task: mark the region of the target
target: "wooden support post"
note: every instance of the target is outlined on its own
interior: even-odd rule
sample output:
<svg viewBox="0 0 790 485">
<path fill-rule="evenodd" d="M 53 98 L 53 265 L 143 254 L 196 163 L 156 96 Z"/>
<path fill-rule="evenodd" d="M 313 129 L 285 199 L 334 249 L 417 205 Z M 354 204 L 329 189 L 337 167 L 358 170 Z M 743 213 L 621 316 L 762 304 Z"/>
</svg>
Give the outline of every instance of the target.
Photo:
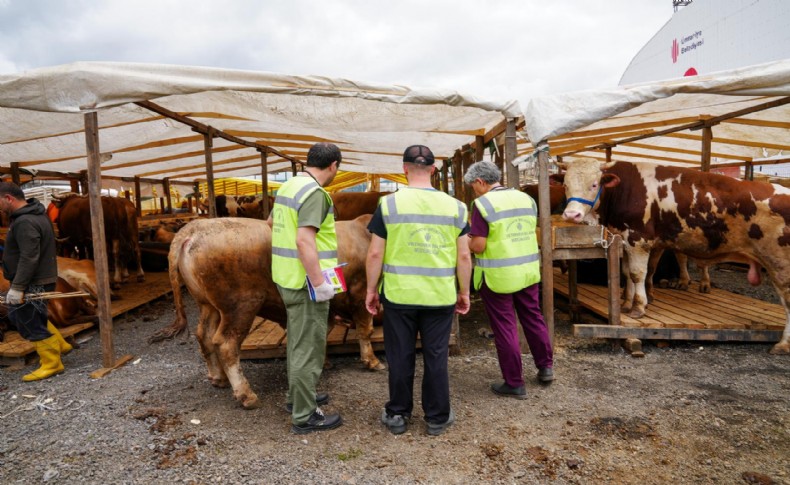
<svg viewBox="0 0 790 485">
<path fill-rule="evenodd" d="M 11 180 L 15 185 L 20 186 L 21 184 L 21 180 L 19 167 L 19 163 L 17 162 L 12 162 L 10 163 L 11 173 Z"/>
<path fill-rule="evenodd" d="M 475 157 L 473 161 L 474 162 L 482 161 L 484 157 L 485 153 L 485 144 L 483 136 L 477 135 L 475 141 Z"/>
<path fill-rule="evenodd" d="M 504 163 L 506 170 L 506 186 L 510 188 L 519 188 L 519 180 L 518 167 L 514 166 L 512 162 L 516 157 L 517 148 L 516 133 L 516 120 L 512 118 L 507 120 L 506 128 L 504 156 Z M 546 196 L 541 195 L 545 200 L 549 200 L 548 193 L 548 184 L 546 184 Z"/>
<path fill-rule="evenodd" d="M 607 251 L 608 281 L 608 302 L 609 324 L 614 325 L 620 325 L 620 296 L 621 292 L 620 287 L 620 276 L 621 272 L 620 265 L 620 258 L 622 243 L 622 239 L 619 236 L 611 238 Z"/>
<path fill-rule="evenodd" d="M 499 145 L 497 153 L 495 157 L 495 164 L 500 171 L 501 176 L 500 182 L 503 186 L 505 181 L 504 158 L 504 145 Z"/>
<path fill-rule="evenodd" d="M 442 191 L 449 195 L 448 173 L 449 169 L 450 159 L 444 159 L 441 172 L 442 174 Z"/>
<path fill-rule="evenodd" d="M 189 213 L 193 213 L 194 212 L 193 207 L 193 197 L 187 197 L 187 204 Z"/>
<path fill-rule="evenodd" d="M 113 343 L 113 326 L 110 303 L 110 287 L 107 248 L 105 237 L 104 220 L 101 198 L 101 175 L 98 120 L 97 113 L 93 112 L 84 114 L 85 131 L 88 166 L 86 173 L 88 181 L 87 189 L 91 216 L 91 225 L 93 244 L 94 261 L 98 292 L 97 299 L 97 313 L 99 321 L 102 346 L 102 359 L 103 367 L 108 368 L 115 366 L 115 359 Z"/>
<path fill-rule="evenodd" d="M 171 214 L 173 213 L 172 206 L 171 190 L 169 178 L 163 178 L 163 188 L 165 195 L 166 205 L 167 209 L 167 213 Z"/>
<path fill-rule="evenodd" d="M 462 163 L 461 160 L 461 154 L 457 150 L 453 157 L 453 162 L 454 192 L 453 194 L 455 198 L 461 201 L 463 200 L 463 176 L 461 168 Z"/>
<path fill-rule="evenodd" d="M 159 199 L 159 201 L 160 213 L 164 214 L 165 212 L 165 198 L 160 196 Z"/>
<path fill-rule="evenodd" d="M 745 180 L 753 180 L 754 171 L 754 167 L 752 162 L 750 161 L 745 162 L 743 178 Z"/>
<path fill-rule="evenodd" d="M 548 154 L 549 148 L 545 142 L 540 142 L 537 147 L 538 153 L 538 176 L 539 194 L 538 209 L 540 233 L 542 300 L 542 310 L 552 343 L 554 346 L 554 305 L 553 294 L 554 288 L 553 279 L 553 251 L 551 237 L 550 202 L 549 197 Z"/>
<path fill-rule="evenodd" d="M 578 297 L 578 285 L 577 281 L 578 273 L 577 260 L 573 259 L 567 260 L 568 270 L 568 298 L 570 314 L 570 321 L 577 322 L 580 320 L 580 307 Z"/>
<path fill-rule="evenodd" d="M 463 177 L 473 162 L 474 154 L 470 146 L 466 145 L 462 150 L 462 170 L 460 175 L 461 183 L 460 187 L 462 188 L 461 192 L 463 197 L 464 198 L 460 200 L 467 205 L 474 199 L 474 193 L 470 185 L 463 184 Z"/>
<path fill-rule="evenodd" d="M 126 190 L 124 191 L 124 195 L 126 199 L 126 200 L 131 201 L 131 192 L 130 190 Z"/>
<path fill-rule="evenodd" d="M 704 172 L 709 172 L 710 168 L 711 160 L 712 130 L 712 126 L 704 126 L 702 129 L 701 163 L 700 170 Z"/>
<path fill-rule="evenodd" d="M 291 161 L 292 175 L 295 176 L 297 175 L 297 171 L 296 164 L 294 161 Z"/>
<path fill-rule="evenodd" d="M 79 180 L 74 178 L 69 178 L 71 192 L 78 193 L 80 193 Z"/>
<path fill-rule="evenodd" d="M 264 220 L 268 219 L 271 208 L 269 205 L 268 180 L 267 153 L 265 150 L 261 150 L 260 153 L 261 157 L 262 179 L 262 216 Z"/>
<path fill-rule="evenodd" d="M 207 187 L 209 210 L 209 218 L 217 218 L 214 185 L 213 162 L 212 158 L 213 136 L 213 130 L 210 126 L 208 130 L 204 135 L 204 151 L 206 167 Z"/>
<path fill-rule="evenodd" d="M 605 148 L 606 160 L 607 163 L 611 163 L 612 161 L 612 147 L 610 146 L 608 146 Z"/>
<path fill-rule="evenodd" d="M 142 216 L 142 197 L 141 190 L 140 177 L 136 176 L 134 178 L 135 202 L 137 216 L 140 217 Z"/>
</svg>

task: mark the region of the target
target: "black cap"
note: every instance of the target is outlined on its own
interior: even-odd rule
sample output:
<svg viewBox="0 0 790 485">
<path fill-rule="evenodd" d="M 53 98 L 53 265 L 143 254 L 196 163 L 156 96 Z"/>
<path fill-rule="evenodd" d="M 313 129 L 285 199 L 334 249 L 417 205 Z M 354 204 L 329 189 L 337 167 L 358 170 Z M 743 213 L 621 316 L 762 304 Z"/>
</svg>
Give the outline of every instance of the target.
<svg viewBox="0 0 790 485">
<path fill-rule="evenodd" d="M 404 151 L 403 160 L 404 163 L 413 163 L 423 165 L 433 165 L 435 161 L 434 156 L 430 149 L 428 147 L 421 145 L 411 145 Z"/>
</svg>

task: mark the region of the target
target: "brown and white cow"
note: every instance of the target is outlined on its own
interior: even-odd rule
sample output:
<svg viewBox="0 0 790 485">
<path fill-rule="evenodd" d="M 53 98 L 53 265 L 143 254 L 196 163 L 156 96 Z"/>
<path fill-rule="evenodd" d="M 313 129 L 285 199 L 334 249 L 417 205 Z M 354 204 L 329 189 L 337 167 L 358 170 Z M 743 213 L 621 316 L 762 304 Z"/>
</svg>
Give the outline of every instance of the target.
<svg viewBox="0 0 790 485">
<path fill-rule="evenodd" d="M 241 371 L 239 356 L 240 345 L 246 337 L 256 315 L 278 322 L 287 322 L 285 308 L 271 276 L 271 229 L 265 221 L 240 218 L 217 218 L 192 221 L 179 231 L 171 245 L 169 256 L 169 269 L 176 310 L 176 321 L 148 341 L 154 341 L 173 336 L 183 331 L 187 325 L 181 291 L 183 284 L 198 304 L 200 313 L 196 337 L 208 368 L 208 378 L 215 387 L 232 386 L 234 396 L 246 408 L 258 407 L 258 399 Z M 373 329 L 372 317 L 366 310 L 364 302 L 366 289 L 365 259 L 371 236 L 366 230 L 370 216 L 336 224 L 339 261 L 349 263 L 343 268 L 349 291 L 333 297 L 330 308 L 330 323 L 337 317 L 352 321 L 356 326 L 362 361 L 368 369 L 379 370 L 384 368 L 373 352 L 370 340 Z"/>
<path fill-rule="evenodd" d="M 688 169 L 644 163 L 615 162 L 608 164 L 591 159 L 580 159 L 564 165 L 565 176 L 553 176 L 553 182 L 563 178 L 568 204 L 564 212 L 564 219 L 579 223 L 597 217 L 600 223 L 623 237 L 627 261 L 627 286 L 623 310 L 638 318 L 644 315 L 647 303 L 645 280 L 650 252 L 654 249 L 672 248 L 704 262 L 746 261 L 751 265 L 748 275 L 749 283 L 760 284 L 760 267 L 765 268 L 787 312 L 787 321 L 781 341 L 774 346 L 772 353 L 790 353 L 790 189 L 767 183 L 736 180 L 726 176 Z"/>
</svg>

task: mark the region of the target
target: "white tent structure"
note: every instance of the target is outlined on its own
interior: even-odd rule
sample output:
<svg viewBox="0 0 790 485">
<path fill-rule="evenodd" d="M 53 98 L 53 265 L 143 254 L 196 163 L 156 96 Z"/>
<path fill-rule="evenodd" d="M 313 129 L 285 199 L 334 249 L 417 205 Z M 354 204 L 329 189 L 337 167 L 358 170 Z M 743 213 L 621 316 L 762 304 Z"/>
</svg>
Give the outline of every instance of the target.
<svg viewBox="0 0 790 485">
<path fill-rule="evenodd" d="M 185 185 L 184 194 L 198 182 L 207 182 L 209 198 L 213 200 L 214 178 L 260 175 L 265 183 L 268 173 L 286 169 L 296 171 L 296 165 L 304 163 L 308 148 L 317 141 L 338 144 L 343 154 L 342 170 L 370 174 L 400 173 L 403 149 L 412 143 L 430 146 L 439 162 L 453 157 L 455 188 L 461 188 L 461 163 L 472 162 L 471 154 L 482 156 L 484 146 L 501 141 L 507 131 L 512 145 L 504 152 L 507 160 L 515 158 L 515 130 L 521 111 L 518 102 L 491 102 L 449 91 L 382 85 L 316 76 L 294 76 L 271 73 L 168 65 L 80 62 L 0 77 L 0 171 L 18 182 L 25 173 L 38 177 L 80 178 L 89 190 L 92 214 L 101 214 L 99 192 L 102 187 L 134 184 L 137 196 L 145 193 L 144 184 L 164 184 L 163 193 L 169 194 L 171 185 Z M 102 217 L 95 217 L 97 283 L 109 296 Z M 99 302 L 105 368 L 114 363 L 108 299 Z M 442 166 L 443 186 L 447 188 L 447 168 Z"/>
<path fill-rule="evenodd" d="M 688 77 L 601 90 L 566 93 L 532 99 L 525 110 L 526 141 L 519 150 L 537 159 L 542 196 L 540 200 L 544 314 L 553 321 L 553 280 L 548 199 L 548 157 L 583 156 L 608 161 L 649 162 L 698 168 L 711 171 L 733 166 L 745 166 L 747 174 L 754 165 L 790 163 L 790 59 L 701 76 Z"/>
</svg>

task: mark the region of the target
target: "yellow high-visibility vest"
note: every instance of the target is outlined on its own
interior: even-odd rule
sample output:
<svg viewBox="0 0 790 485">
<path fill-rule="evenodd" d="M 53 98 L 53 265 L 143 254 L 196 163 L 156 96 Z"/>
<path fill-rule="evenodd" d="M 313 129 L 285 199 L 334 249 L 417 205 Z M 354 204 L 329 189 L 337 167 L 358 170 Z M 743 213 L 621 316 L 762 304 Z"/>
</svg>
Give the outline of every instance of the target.
<svg viewBox="0 0 790 485">
<path fill-rule="evenodd" d="M 431 306 L 446 306 L 455 304 L 457 300 L 456 279 L 457 239 L 467 223 L 467 208 L 459 201 L 442 192 L 433 189 L 403 188 L 394 194 L 383 197 L 381 204 L 382 213 L 387 232 L 387 238 L 382 271 L 382 281 L 385 298 L 391 303 Z"/>
<path fill-rule="evenodd" d="M 539 282 L 541 277 L 538 246 L 535 231 L 537 220 L 537 209 L 534 200 L 528 195 L 512 189 L 490 191 L 474 201 L 475 206 L 489 227 L 485 250 L 476 256 L 476 262 L 474 270 L 474 289 L 479 289 L 484 277 L 487 286 L 494 292 L 504 294 L 513 293 Z"/>
<path fill-rule="evenodd" d="M 330 196 L 311 176 L 296 176 L 287 181 L 278 191 L 272 211 L 273 226 L 272 231 L 272 273 L 273 281 L 282 287 L 292 289 L 300 289 L 306 286 L 306 271 L 298 257 L 296 242 L 298 223 L 298 211 L 309 195 L 318 189 L 323 193 L 330 204 L 330 208 L 316 235 L 316 242 L 321 270 L 331 268 L 337 265 L 337 244 L 334 213 Z"/>
</svg>

